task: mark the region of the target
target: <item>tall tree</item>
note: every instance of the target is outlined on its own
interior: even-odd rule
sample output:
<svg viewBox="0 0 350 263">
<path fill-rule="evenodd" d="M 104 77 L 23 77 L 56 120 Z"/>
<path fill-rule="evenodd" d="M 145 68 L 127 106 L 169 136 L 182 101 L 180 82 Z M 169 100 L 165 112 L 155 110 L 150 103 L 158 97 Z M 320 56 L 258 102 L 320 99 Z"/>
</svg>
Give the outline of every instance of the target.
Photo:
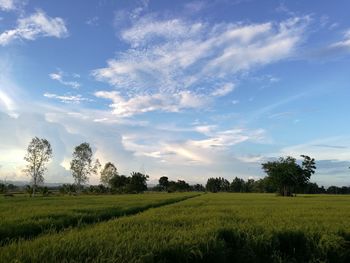
<svg viewBox="0 0 350 263">
<path fill-rule="evenodd" d="M 285 157 L 281 157 L 276 161 L 270 161 L 262 164 L 263 170 L 267 173 L 269 178 L 274 185 L 278 188 L 281 195 L 286 196 L 290 196 L 294 192 L 299 189 L 303 187 L 308 183 L 311 176 L 316 168 L 314 159 L 307 156 L 301 155 L 304 159 L 301 166 L 297 163 L 295 158 L 289 156 Z"/>
<path fill-rule="evenodd" d="M 160 177 L 159 181 L 159 185 L 163 191 L 167 191 L 169 186 L 169 182 L 168 177 L 164 176 Z"/>
<path fill-rule="evenodd" d="M 44 182 L 44 174 L 47 169 L 47 164 L 52 157 L 52 149 L 50 143 L 45 139 L 41 139 L 35 136 L 31 141 L 27 149 L 27 153 L 23 160 L 28 162 L 24 171 L 26 174 L 32 178 L 32 196 L 34 196 L 38 185 L 39 184 Z"/>
<path fill-rule="evenodd" d="M 97 170 L 97 161 L 94 166 L 92 156 L 93 155 L 92 150 L 89 144 L 85 142 L 75 147 L 75 149 L 73 153 L 73 158 L 71 162 L 71 166 L 70 168 L 72 172 L 72 175 L 74 179 L 78 189 L 79 191 L 81 188 L 81 186 L 87 182 L 91 174 L 96 174 Z"/>
<path fill-rule="evenodd" d="M 132 172 L 128 183 L 126 187 L 128 192 L 133 193 L 139 193 L 144 191 L 147 190 L 147 183 L 146 183 L 149 177 L 148 175 L 143 174 L 139 172 Z"/>
<path fill-rule="evenodd" d="M 113 163 L 109 162 L 107 162 L 104 167 L 102 171 L 101 172 L 100 182 L 105 186 L 111 185 L 110 184 L 110 182 L 112 178 L 116 175 L 118 175 L 117 169 Z"/>
</svg>

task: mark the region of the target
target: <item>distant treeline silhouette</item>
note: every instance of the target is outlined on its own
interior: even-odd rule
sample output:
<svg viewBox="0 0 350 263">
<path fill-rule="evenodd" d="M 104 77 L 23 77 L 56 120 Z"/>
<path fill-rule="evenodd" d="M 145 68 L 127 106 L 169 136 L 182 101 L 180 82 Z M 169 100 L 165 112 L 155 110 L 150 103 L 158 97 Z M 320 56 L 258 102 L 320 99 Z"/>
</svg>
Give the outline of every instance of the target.
<svg viewBox="0 0 350 263">
<path fill-rule="evenodd" d="M 132 172 L 130 176 L 123 175 L 119 175 L 117 168 L 112 162 L 108 162 L 102 167 L 98 159 L 94 160 L 92 150 L 89 143 L 84 142 L 74 148 L 70 165 L 70 169 L 74 180 L 74 184 L 65 184 L 59 187 L 50 188 L 41 186 L 44 181 L 44 175 L 47 170 L 47 165 L 52 157 L 52 149 L 48 140 L 34 137 L 27 148 L 27 152 L 24 158 L 27 164 L 23 171 L 31 178 L 31 184 L 24 187 L 18 187 L 12 184 L 0 183 L 0 193 L 12 192 L 18 190 L 24 191 L 33 196 L 38 191 L 44 195 L 50 194 L 50 190 L 57 190 L 62 194 L 97 193 L 140 193 L 146 191 L 183 192 L 188 191 L 229 192 L 254 193 L 277 193 L 283 196 L 292 196 L 297 193 L 314 194 L 320 193 L 337 194 L 350 194 L 350 187 L 344 186 L 343 187 L 331 186 L 326 189 L 322 186 L 320 187 L 315 183 L 310 182 L 311 175 L 315 173 L 316 167 L 315 159 L 305 155 L 301 155 L 302 159 L 300 165 L 295 158 L 289 156 L 280 158 L 274 161 L 269 161 L 261 164 L 264 171 L 267 175 L 266 177 L 258 180 L 250 179 L 246 180 L 236 177 L 231 182 L 221 177 L 209 178 L 205 186 L 198 184 L 190 185 L 185 180 L 169 181 L 168 177 L 164 176 L 159 179 L 159 184 L 153 187 L 147 188 L 148 175 L 138 172 Z M 91 175 L 100 175 L 100 185 L 86 185 Z"/>
</svg>

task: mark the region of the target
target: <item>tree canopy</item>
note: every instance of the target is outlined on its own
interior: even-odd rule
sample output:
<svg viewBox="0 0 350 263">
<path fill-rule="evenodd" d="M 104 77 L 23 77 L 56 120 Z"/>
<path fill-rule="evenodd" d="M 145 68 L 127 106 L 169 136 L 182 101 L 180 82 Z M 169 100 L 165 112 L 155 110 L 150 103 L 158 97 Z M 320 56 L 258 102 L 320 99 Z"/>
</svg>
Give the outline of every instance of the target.
<svg viewBox="0 0 350 263">
<path fill-rule="evenodd" d="M 23 159 L 28 162 L 24 171 L 27 175 L 31 177 L 32 181 L 32 196 L 34 196 L 36 189 L 39 184 L 44 182 L 44 174 L 47 169 L 46 165 L 52 157 L 52 149 L 50 143 L 45 139 L 41 139 L 35 136 L 31 141 L 27 149 L 27 153 Z"/>
<path fill-rule="evenodd" d="M 70 164 L 71 164 L 70 168 L 72 172 L 72 175 L 77 186 L 79 190 L 80 189 L 82 185 L 86 183 L 88 180 L 90 175 L 96 173 L 96 166 L 93 166 L 93 162 L 92 155 L 93 155 L 92 150 L 89 144 L 85 142 L 75 147 L 73 154 L 73 158 Z"/>
<path fill-rule="evenodd" d="M 301 166 L 297 163 L 295 158 L 289 156 L 285 157 L 281 157 L 276 161 L 270 161 L 262 164 L 262 168 L 267 174 L 272 183 L 278 188 L 279 192 L 282 196 L 290 196 L 300 188 L 304 187 L 309 181 L 311 176 L 315 171 L 316 168 L 314 159 L 308 156 L 302 155 L 303 160 Z"/>
</svg>

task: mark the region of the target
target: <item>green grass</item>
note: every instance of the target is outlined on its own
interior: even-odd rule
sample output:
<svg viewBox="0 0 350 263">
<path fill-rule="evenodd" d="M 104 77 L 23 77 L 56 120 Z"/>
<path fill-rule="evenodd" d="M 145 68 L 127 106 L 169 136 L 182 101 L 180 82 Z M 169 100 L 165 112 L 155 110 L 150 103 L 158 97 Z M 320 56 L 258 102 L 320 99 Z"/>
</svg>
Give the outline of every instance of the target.
<svg viewBox="0 0 350 263">
<path fill-rule="evenodd" d="M 148 210 L 142 213 L 97 224 L 87 228 L 71 229 L 55 234 L 42 236 L 30 241 L 21 241 L 0 248 L 0 262 L 167 262 L 350 262 L 350 196 L 326 196 L 314 195 L 286 198 L 265 194 L 207 194 L 173 204 Z"/>
<path fill-rule="evenodd" d="M 111 195 L 89 196 L 85 195 L 77 196 L 42 197 L 30 198 L 22 196 L 17 196 L 13 198 L 0 198 L 0 244 L 3 245 L 14 239 L 22 238 L 30 238 L 49 231 L 54 232 L 69 227 L 73 227 L 107 220 L 116 217 L 133 214 L 143 211 L 151 207 L 156 207 L 178 201 L 194 195 L 192 193 L 182 194 L 173 194 L 157 193 L 155 194 L 123 195 Z"/>
</svg>

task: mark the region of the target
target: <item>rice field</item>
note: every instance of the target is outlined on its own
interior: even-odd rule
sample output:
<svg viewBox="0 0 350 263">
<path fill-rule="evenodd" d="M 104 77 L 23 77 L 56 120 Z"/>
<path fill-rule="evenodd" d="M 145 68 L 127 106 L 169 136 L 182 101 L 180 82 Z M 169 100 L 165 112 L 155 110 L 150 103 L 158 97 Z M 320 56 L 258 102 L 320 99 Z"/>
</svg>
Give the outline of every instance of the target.
<svg viewBox="0 0 350 263">
<path fill-rule="evenodd" d="M 133 214 L 143 211 L 147 209 L 183 200 L 195 195 L 191 193 L 183 194 L 167 194 L 155 193 L 153 194 L 125 195 L 99 195 L 91 196 L 87 195 L 75 196 L 66 196 L 44 197 L 31 198 L 17 196 L 14 198 L 0 198 L 0 245 L 6 244 L 16 239 L 30 238 L 46 232 L 55 232 L 64 228 L 81 226 L 102 221 L 121 216 Z"/>
<path fill-rule="evenodd" d="M 245 194 L 219 193 L 217 194 L 205 194 L 175 203 L 146 210 L 144 212 L 78 228 L 74 227 L 52 234 L 45 234 L 30 240 L 15 241 L 0 248 L 0 262 L 350 262 L 350 196 L 312 195 L 302 195 L 290 198 L 277 197 L 269 194 Z"/>
</svg>

